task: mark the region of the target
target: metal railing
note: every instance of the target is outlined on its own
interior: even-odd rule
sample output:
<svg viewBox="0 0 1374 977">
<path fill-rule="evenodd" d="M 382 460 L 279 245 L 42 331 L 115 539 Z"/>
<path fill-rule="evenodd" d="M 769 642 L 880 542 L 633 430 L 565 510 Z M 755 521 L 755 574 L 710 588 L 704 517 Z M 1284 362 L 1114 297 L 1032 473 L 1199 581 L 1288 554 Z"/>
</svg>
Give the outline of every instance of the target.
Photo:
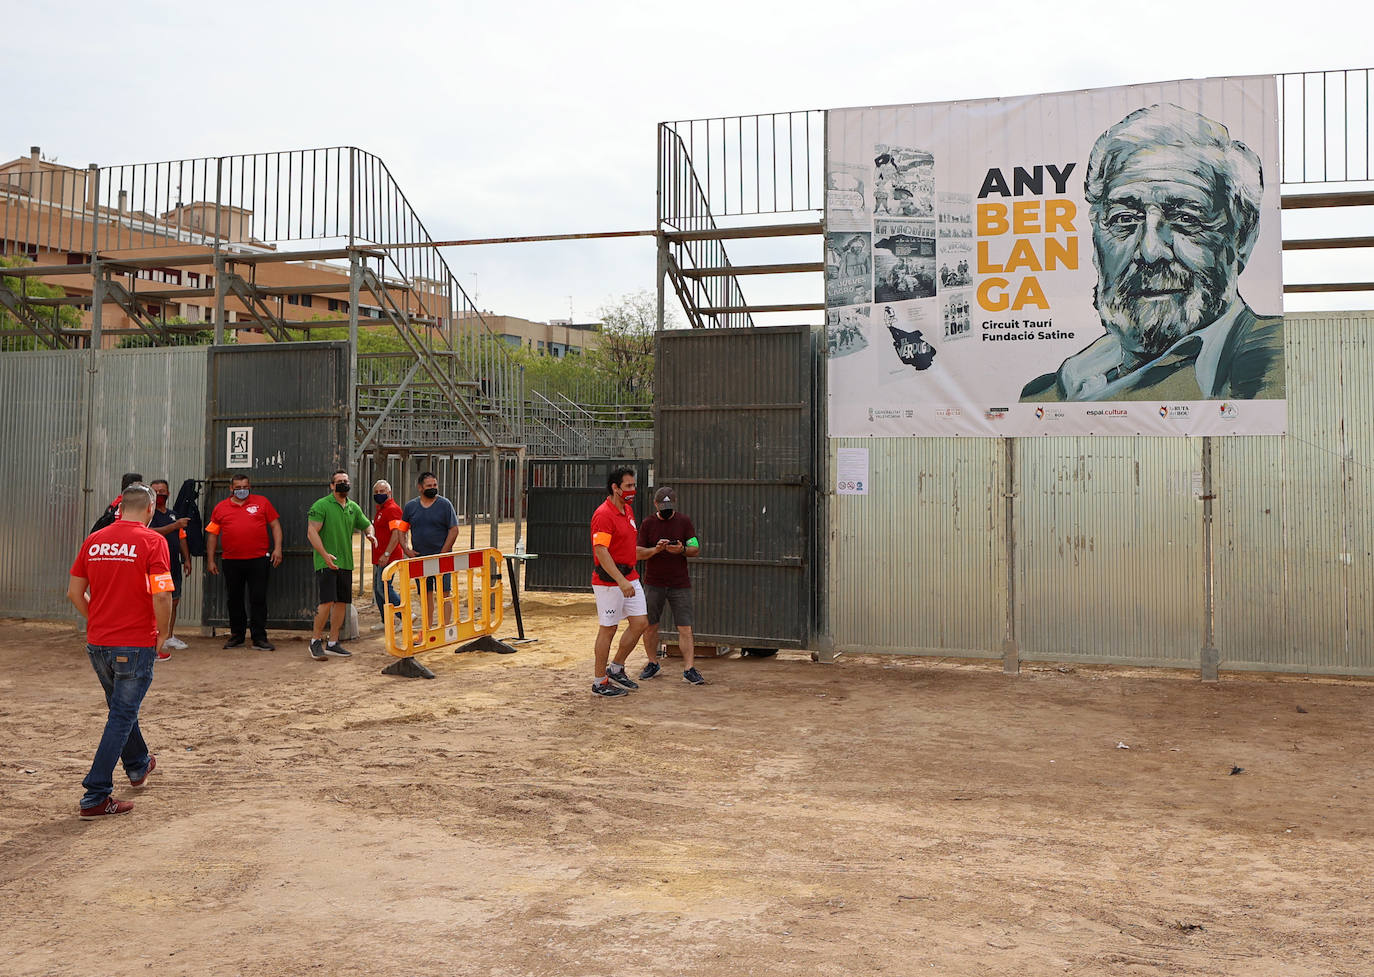
<svg viewBox="0 0 1374 977">
<path fill-rule="evenodd" d="M 1374 128 L 1374 105 L 1371 101 L 1374 69 L 1366 68 L 1285 74 L 1278 76 L 1281 135 L 1281 181 L 1285 186 L 1338 182 L 1362 182 L 1374 179 L 1371 169 L 1371 132 Z"/>
<path fill-rule="evenodd" d="M 138 262 L 136 290 L 156 292 L 165 304 L 206 299 L 216 291 L 212 265 L 219 258 L 255 277 L 258 263 L 298 254 L 290 285 L 309 295 L 322 270 L 349 281 L 351 257 L 370 270 L 382 287 L 328 308 L 344 310 L 343 325 L 360 314 L 355 304 L 377 304 L 387 318 L 407 324 L 406 341 L 430 367 L 441 364 L 448 377 L 463 386 L 480 386 L 486 426 L 501 443 L 513 443 L 518 425 L 513 419 L 523 399 L 520 372 L 500 338 L 494 335 L 437 248 L 413 245 L 434 240 L 381 158 L 352 146 L 330 147 L 75 169 L 35 159 L 0 175 L 0 253 L 21 254 L 42 264 L 93 274 L 92 259 L 107 263 Z M 280 337 L 293 323 L 273 321 L 270 303 L 245 301 L 252 315 L 268 315 L 267 331 Z M 260 283 L 232 278 L 227 284 L 234 296 Z M 33 330 L 38 319 L 31 316 L 20 323 Z"/>
</svg>

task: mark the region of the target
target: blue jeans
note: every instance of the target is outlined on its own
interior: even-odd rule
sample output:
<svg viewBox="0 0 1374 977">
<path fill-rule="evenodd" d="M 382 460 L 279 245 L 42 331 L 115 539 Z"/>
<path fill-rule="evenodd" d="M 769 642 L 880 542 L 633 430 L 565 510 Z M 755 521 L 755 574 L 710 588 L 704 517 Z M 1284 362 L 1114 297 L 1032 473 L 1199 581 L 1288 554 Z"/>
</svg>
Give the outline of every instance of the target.
<svg viewBox="0 0 1374 977">
<path fill-rule="evenodd" d="M 386 593 L 384 597 L 383 590 L 382 571 L 387 568 L 381 566 L 373 566 L 373 597 L 379 612 L 382 616 L 385 623 L 385 612 L 384 603 L 389 603 L 394 606 L 399 606 L 401 601 L 394 584 L 389 582 L 386 585 Z"/>
<path fill-rule="evenodd" d="M 96 806 L 113 793 L 113 772 L 117 761 L 122 761 L 125 772 L 133 780 L 142 775 L 150 763 L 150 755 L 138 725 L 138 714 L 143 699 L 152 681 L 155 658 L 155 648 L 87 645 L 87 650 L 92 665 L 104 690 L 109 713 L 90 771 L 82 783 L 86 791 L 81 802 L 82 807 Z"/>
</svg>

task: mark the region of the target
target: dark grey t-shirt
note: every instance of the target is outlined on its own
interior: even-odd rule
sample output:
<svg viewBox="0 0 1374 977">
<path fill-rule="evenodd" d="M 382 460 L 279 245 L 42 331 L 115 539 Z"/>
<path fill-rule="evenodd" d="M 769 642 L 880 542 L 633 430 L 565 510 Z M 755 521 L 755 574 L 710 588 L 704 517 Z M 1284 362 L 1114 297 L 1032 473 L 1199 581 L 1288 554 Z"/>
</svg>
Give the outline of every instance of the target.
<svg viewBox="0 0 1374 977">
<path fill-rule="evenodd" d="M 440 494 L 427 509 L 418 498 L 409 500 L 403 508 L 403 518 L 410 526 L 411 543 L 416 552 L 422 555 L 432 555 L 442 551 L 450 529 L 458 524 L 455 509 L 449 500 Z"/>
</svg>

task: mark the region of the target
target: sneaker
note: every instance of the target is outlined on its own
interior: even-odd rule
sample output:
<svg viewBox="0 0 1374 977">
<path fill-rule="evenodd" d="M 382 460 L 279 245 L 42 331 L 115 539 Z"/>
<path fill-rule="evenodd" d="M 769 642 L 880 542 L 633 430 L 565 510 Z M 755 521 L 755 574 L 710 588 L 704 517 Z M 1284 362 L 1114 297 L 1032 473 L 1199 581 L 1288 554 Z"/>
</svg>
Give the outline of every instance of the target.
<svg viewBox="0 0 1374 977">
<path fill-rule="evenodd" d="M 606 676 L 611 682 L 616 684 L 626 690 L 637 690 L 640 685 L 630 678 L 623 668 L 616 670 L 608 667 L 606 671 Z"/>
<path fill-rule="evenodd" d="M 708 683 L 695 667 L 689 669 L 683 671 L 683 675 L 684 681 L 694 685 L 703 685 Z"/>
<path fill-rule="evenodd" d="M 638 677 L 641 682 L 656 677 L 661 671 L 661 666 L 656 662 L 650 661 L 643 668 Z"/>
<path fill-rule="evenodd" d="M 232 636 L 226 641 L 222 647 L 226 649 L 241 647 L 245 644 L 245 637 L 241 636 Z"/>
<path fill-rule="evenodd" d="M 159 650 L 156 655 L 156 659 L 159 661 L 163 661 L 168 660 L 172 657 L 171 652 L 164 650 Z"/>
<path fill-rule="evenodd" d="M 352 657 L 350 652 L 339 643 L 335 642 L 325 646 L 324 650 L 324 654 L 331 657 L 344 658 L 348 658 Z"/>
<path fill-rule="evenodd" d="M 611 697 L 628 695 L 628 691 L 612 682 L 606 681 L 595 681 L 592 686 L 592 690 L 593 694 L 606 697 Z"/>
<path fill-rule="evenodd" d="M 164 643 L 164 647 L 176 650 L 184 650 L 189 647 L 185 642 L 173 635 L 167 638 Z"/>
<path fill-rule="evenodd" d="M 138 778 L 131 778 L 130 783 L 131 787 L 135 789 L 140 789 L 144 787 L 147 782 L 149 776 L 154 770 L 156 766 L 156 756 L 150 755 L 148 766 Z"/>
<path fill-rule="evenodd" d="M 252 648 L 265 651 L 275 651 L 275 645 L 265 638 L 260 639 L 254 639 L 252 643 Z"/>
<path fill-rule="evenodd" d="M 79 814 L 80 820 L 93 820 L 105 816 L 124 814 L 132 811 L 134 805 L 130 802 L 121 801 L 110 796 L 94 806 L 80 808 Z"/>
<path fill-rule="evenodd" d="M 319 661 L 326 660 L 327 657 L 325 653 L 324 642 L 320 639 L 312 639 L 309 643 L 309 651 L 312 659 Z"/>
</svg>

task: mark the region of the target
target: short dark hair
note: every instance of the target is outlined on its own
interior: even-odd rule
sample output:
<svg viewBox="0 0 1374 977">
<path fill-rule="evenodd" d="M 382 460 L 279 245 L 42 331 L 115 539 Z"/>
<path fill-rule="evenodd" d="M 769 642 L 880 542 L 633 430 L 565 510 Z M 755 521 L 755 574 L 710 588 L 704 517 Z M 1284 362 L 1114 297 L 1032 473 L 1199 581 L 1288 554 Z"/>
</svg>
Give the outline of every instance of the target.
<svg viewBox="0 0 1374 977">
<path fill-rule="evenodd" d="M 417 485 L 420 485 L 429 478 L 434 478 L 437 482 L 437 476 L 432 472 L 426 471 L 420 473 L 417 479 Z"/>
<path fill-rule="evenodd" d="M 139 473 L 131 473 L 122 474 L 121 483 L 121 493 L 134 483 L 143 483 L 143 475 Z"/>
<path fill-rule="evenodd" d="M 155 479 L 147 483 L 150 487 L 161 484 L 167 487 L 170 492 L 170 483 L 165 479 Z"/>
<path fill-rule="evenodd" d="M 331 480 L 339 474 L 349 474 L 348 470 L 342 469 L 336 469 L 331 475 Z"/>
<path fill-rule="evenodd" d="M 613 469 L 608 476 L 607 485 L 608 494 L 612 494 L 614 487 L 619 486 L 626 475 L 637 476 L 636 468 L 626 466 L 620 466 Z"/>
<path fill-rule="evenodd" d="M 234 482 L 243 481 L 251 482 L 250 476 L 248 474 L 240 473 L 236 473 L 231 476 L 230 481 L 231 486 Z"/>
</svg>

